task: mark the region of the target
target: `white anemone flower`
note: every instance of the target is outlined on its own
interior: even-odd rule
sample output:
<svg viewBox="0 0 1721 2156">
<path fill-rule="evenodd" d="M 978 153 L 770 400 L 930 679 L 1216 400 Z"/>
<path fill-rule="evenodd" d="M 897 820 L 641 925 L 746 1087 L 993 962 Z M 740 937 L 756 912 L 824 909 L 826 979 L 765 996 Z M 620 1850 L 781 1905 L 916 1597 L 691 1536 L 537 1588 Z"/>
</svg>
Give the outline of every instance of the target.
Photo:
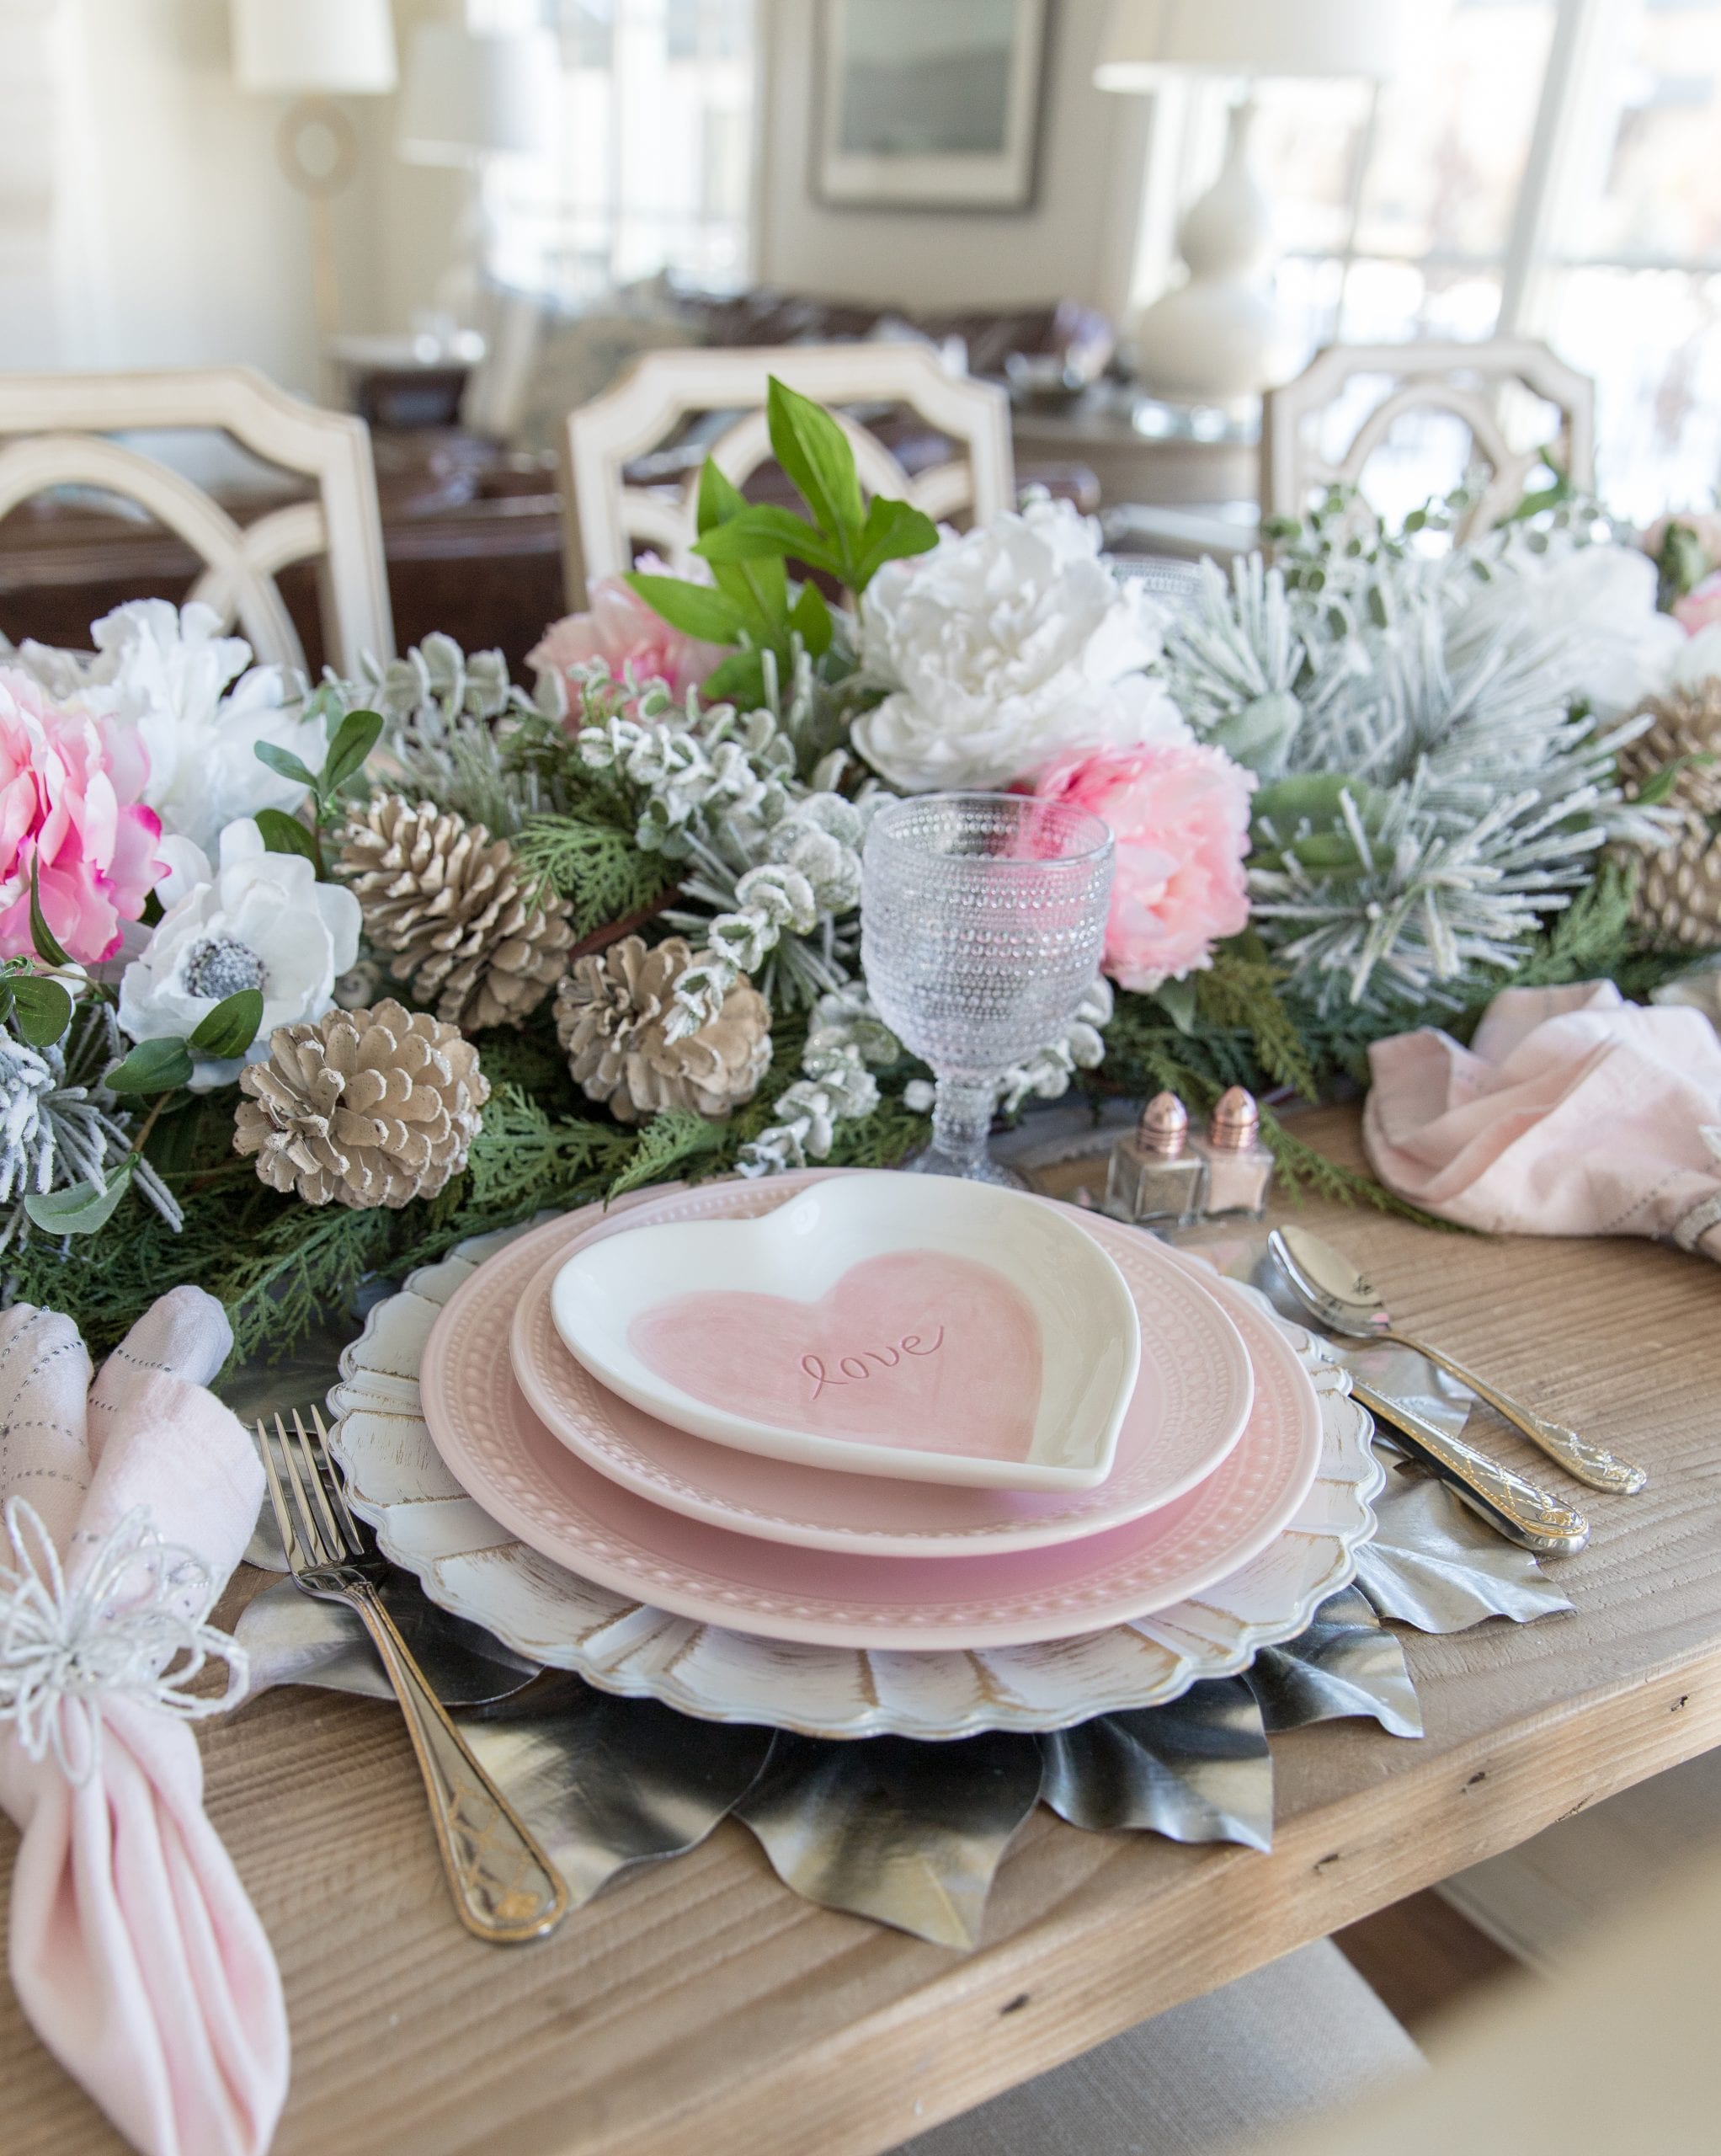
<svg viewBox="0 0 1721 2156">
<path fill-rule="evenodd" d="M 361 911 L 356 897 L 344 888 L 317 881 L 312 863 L 301 855 L 268 852 L 253 819 L 232 822 L 221 835 L 218 867 L 184 838 L 167 838 L 157 849 L 170 871 L 157 889 L 166 910 L 140 957 L 126 967 L 121 980 L 118 1022 L 132 1039 L 189 1036 L 220 1001 L 249 987 L 262 990 L 264 1011 L 256 1040 L 246 1058 L 197 1062 L 189 1084 L 201 1091 L 236 1080 L 243 1062 L 266 1055 L 269 1035 L 278 1027 L 319 1017 L 333 1006 L 335 979 L 353 966 L 357 955 Z"/>
<path fill-rule="evenodd" d="M 1159 611 L 1149 595 L 1117 579 L 1100 558 L 1099 527 L 1068 504 L 1042 496 L 963 535 L 946 531 L 934 552 L 886 564 L 866 590 L 860 610 L 860 655 L 865 670 L 892 692 L 853 729 L 860 750 L 892 785 L 905 792 L 995 787 L 1033 773 L 1068 750 L 1191 738 L 1163 683 L 1146 672 L 1160 657 Z"/>
<path fill-rule="evenodd" d="M 143 798 L 161 816 L 163 830 L 210 851 L 227 824 L 268 807 L 291 812 L 303 797 L 303 787 L 271 771 L 254 753 L 259 741 L 287 749 L 314 771 L 321 767 L 326 747 L 320 722 L 301 718 L 279 665 L 252 665 L 252 647 L 242 638 L 222 636 L 219 616 L 200 602 L 178 608 L 164 600 L 147 600 L 123 605 L 93 625 L 94 658 L 27 642 L 17 656 L 56 697 L 136 725 L 150 759 Z"/>
</svg>

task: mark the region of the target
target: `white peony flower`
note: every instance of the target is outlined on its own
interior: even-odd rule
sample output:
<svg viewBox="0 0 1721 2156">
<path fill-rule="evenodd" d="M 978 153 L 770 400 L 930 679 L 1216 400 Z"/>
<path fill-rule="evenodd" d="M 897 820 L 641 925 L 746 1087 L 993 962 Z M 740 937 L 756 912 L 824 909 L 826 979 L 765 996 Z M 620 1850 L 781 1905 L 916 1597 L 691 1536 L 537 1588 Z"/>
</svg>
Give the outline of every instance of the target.
<svg viewBox="0 0 1721 2156">
<path fill-rule="evenodd" d="M 242 638 L 221 636 L 219 616 L 198 602 L 179 610 L 163 600 L 125 604 L 93 625 L 94 658 L 26 643 L 19 657 L 56 696 L 135 723 L 147 750 L 150 769 L 142 798 L 160 814 L 165 832 L 187 837 L 207 851 L 228 824 L 266 807 L 291 811 L 303 797 L 303 788 L 271 771 L 253 753 L 259 740 L 287 748 L 314 771 L 320 767 L 326 747 L 321 723 L 298 718 L 278 665 L 251 666 L 252 648 Z"/>
<path fill-rule="evenodd" d="M 886 564 L 862 598 L 860 654 L 865 670 L 893 691 L 855 725 L 855 742 L 890 783 L 907 792 L 995 787 L 1037 770 L 1067 749 L 1191 738 L 1164 685 L 1144 674 L 1161 652 L 1158 610 L 1146 593 L 1120 582 L 1100 559 L 1099 528 L 1069 504 L 1042 497 L 963 536 L 946 532 L 933 552 Z"/>
<path fill-rule="evenodd" d="M 1599 721 L 1608 723 L 1637 707 L 1645 696 L 1665 693 L 1686 638 L 1679 623 L 1656 609 L 1657 572 L 1654 563 L 1635 547 L 1608 543 L 1580 545 L 1558 534 L 1541 552 L 1509 537 L 1500 558 L 1500 574 L 1480 588 L 1463 611 L 1456 641 L 1462 646 L 1479 645 L 1499 629 L 1511 630 L 1515 642 L 1553 644 L 1568 659 L 1570 693 L 1583 697 Z"/>
<path fill-rule="evenodd" d="M 233 821 L 221 835 L 219 868 L 183 836 L 164 839 L 157 851 L 169 871 L 156 889 L 166 910 L 141 957 L 126 967 L 120 985 L 118 1023 L 132 1039 L 186 1036 L 224 998 L 251 986 L 263 990 L 264 1008 L 257 1040 L 247 1058 L 197 1063 L 190 1085 L 202 1091 L 236 1079 L 243 1061 L 261 1059 L 274 1027 L 322 1016 L 333 1002 L 334 983 L 356 959 L 360 918 L 358 899 L 344 888 L 317 881 L 312 864 L 301 855 L 267 853 L 254 820 Z"/>
</svg>

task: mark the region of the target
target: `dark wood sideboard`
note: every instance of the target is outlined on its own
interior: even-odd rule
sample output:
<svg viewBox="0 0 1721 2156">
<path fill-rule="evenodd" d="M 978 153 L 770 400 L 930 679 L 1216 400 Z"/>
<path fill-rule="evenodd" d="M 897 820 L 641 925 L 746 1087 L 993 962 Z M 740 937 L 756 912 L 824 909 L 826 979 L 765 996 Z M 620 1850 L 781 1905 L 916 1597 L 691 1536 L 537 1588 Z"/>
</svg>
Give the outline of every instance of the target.
<svg viewBox="0 0 1721 2156">
<path fill-rule="evenodd" d="M 563 611 L 560 506 L 554 472 L 451 431 L 376 437 L 382 525 L 397 642 L 402 650 L 440 628 L 471 648 L 500 647 L 517 669 L 547 625 Z M 151 520 L 77 491 L 36 497 L 0 520 L 0 632 L 15 642 L 28 637 L 71 648 L 88 648 L 90 622 L 128 599 L 157 596 L 183 601 L 201 568 L 191 549 Z M 280 581 L 315 675 L 323 659 L 313 565 L 289 568 Z M 253 494 L 223 494 L 222 505 L 242 525 L 293 496 L 285 488 Z"/>
</svg>

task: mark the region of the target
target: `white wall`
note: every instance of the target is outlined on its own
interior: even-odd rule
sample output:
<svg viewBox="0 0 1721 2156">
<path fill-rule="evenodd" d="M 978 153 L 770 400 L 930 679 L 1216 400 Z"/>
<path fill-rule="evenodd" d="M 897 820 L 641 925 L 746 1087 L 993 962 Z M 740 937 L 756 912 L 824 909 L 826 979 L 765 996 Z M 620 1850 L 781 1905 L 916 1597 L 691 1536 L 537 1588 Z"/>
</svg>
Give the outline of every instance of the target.
<svg viewBox="0 0 1721 2156">
<path fill-rule="evenodd" d="M 56 227 L 59 198 L 55 182 L 54 147 L 59 116 L 54 0 L 0 0 L 0 346 L 18 366 L 51 366 L 59 353 L 61 315 Z"/>
<path fill-rule="evenodd" d="M 0 309 L 0 366 L 136 366 L 248 360 L 286 385 L 309 392 L 317 387 L 306 206 L 278 168 L 273 136 L 286 100 L 242 93 L 232 82 L 226 0 L 4 0 L 5 10 L 54 16 L 53 317 L 50 335 L 41 310 Z M 378 168 L 387 152 L 379 101 L 349 102 L 361 128 L 360 176 L 334 217 L 345 327 L 381 327 L 381 232 L 374 212 Z M 0 240 L 13 237 L 24 221 L 16 196 L 0 191 Z"/>
<path fill-rule="evenodd" d="M 1106 0 L 1051 0 L 1038 188 L 1034 207 L 1021 212 L 870 211 L 828 207 L 813 198 L 813 158 L 818 103 L 815 75 L 817 0 L 758 0 L 769 60 L 759 193 L 759 273 L 763 281 L 830 296 L 915 305 L 960 306 L 1074 296 L 1117 314 L 1127 301 L 1145 157 L 1147 99 L 1097 92 L 1091 80 Z"/>
</svg>

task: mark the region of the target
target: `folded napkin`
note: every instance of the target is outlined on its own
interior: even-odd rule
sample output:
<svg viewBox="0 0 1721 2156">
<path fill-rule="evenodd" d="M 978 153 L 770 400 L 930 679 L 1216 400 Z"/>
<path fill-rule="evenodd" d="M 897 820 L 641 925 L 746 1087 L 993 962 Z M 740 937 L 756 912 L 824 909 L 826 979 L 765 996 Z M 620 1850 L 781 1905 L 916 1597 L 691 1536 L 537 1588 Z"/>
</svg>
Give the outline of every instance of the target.
<svg viewBox="0 0 1721 2156">
<path fill-rule="evenodd" d="M 1441 1216 L 1482 1230 L 1558 1235 L 1632 1234 L 1671 1237 L 1682 1246 L 1721 1261 L 1721 1037 L 1699 1009 L 1630 1005 L 1611 981 L 1548 989 L 1506 989 L 1491 1002 L 1468 1049 L 1431 1027 L 1379 1041 L 1370 1049 L 1372 1085 L 1364 1113 L 1364 1144 L 1377 1176 L 1391 1188 Z"/>
<path fill-rule="evenodd" d="M 68 1318 L 22 1305 L 0 1315 L 0 1487 L 8 1535 L 0 1554 L 0 1801 L 23 1832 L 12 1885 L 10 1975 L 19 2000 L 45 2046 L 147 2156 L 257 2156 L 270 2140 L 285 2093 L 289 2045 L 280 1980 L 271 1949 L 226 1851 L 203 1812 L 201 1763 L 188 1721 L 221 1704 L 176 1690 L 175 1680 L 228 1644 L 202 1621 L 243 1550 L 263 1498 L 263 1471 L 240 1423 L 205 1388 L 225 1359 L 232 1336 L 219 1304 L 194 1288 L 162 1297 L 91 1382 L 89 1357 Z"/>
</svg>

